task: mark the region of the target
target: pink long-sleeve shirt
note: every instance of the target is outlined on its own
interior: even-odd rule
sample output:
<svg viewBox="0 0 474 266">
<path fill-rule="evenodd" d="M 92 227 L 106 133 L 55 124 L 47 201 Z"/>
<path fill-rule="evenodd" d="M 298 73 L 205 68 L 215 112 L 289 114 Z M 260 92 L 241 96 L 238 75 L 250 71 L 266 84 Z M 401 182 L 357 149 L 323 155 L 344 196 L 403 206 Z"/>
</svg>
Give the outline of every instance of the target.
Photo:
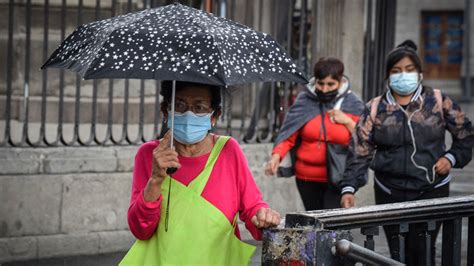
<svg viewBox="0 0 474 266">
<path fill-rule="evenodd" d="M 251 219 L 260 208 L 269 208 L 264 201 L 251 173 L 246 159 L 238 143 L 232 137 L 224 146 L 217 160 L 201 196 L 219 209 L 231 223 L 237 212 L 249 231 L 256 240 L 261 240 L 261 231 L 251 223 Z M 128 223 L 131 231 L 137 239 L 145 240 L 150 238 L 156 230 L 160 219 L 162 197 L 153 202 L 144 202 L 144 189 L 151 175 L 152 163 L 152 152 L 158 145 L 160 141 L 154 140 L 143 144 L 136 153 L 133 177 L 131 200 L 128 212 Z M 189 184 L 204 168 L 210 153 L 196 157 L 190 157 L 178 156 L 181 167 L 177 172 L 173 174 L 173 178 L 185 185 Z M 238 227 L 236 227 L 235 234 L 240 238 Z"/>
</svg>

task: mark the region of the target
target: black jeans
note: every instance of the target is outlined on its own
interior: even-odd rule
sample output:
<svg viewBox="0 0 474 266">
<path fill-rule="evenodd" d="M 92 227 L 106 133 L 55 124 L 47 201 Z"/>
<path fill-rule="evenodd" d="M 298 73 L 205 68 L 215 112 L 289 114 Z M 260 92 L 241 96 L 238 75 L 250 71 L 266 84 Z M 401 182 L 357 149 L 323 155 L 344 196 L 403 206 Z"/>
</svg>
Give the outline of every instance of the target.
<svg viewBox="0 0 474 266">
<path fill-rule="evenodd" d="M 318 210 L 325 209 L 340 208 L 340 200 L 341 198 L 340 191 L 329 187 L 327 183 L 312 182 L 296 179 L 296 184 L 306 210 Z"/>
<path fill-rule="evenodd" d="M 438 188 L 423 192 L 414 192 L 399 190 L 391 190 L 392 194 L 389 194 L 384 191 L 376 184 L 374 185 L 375 195 L 375 200 L 376 204 L 383 204 L 401 202 L 416 200 L 437 198 L 449 196 L 449 183 Z M 421 259 L 423 255 L 420 245 L 424 239 L 422 234 L 424 233 L 425 229 L 423 224 L 409 224 L 409 231 L 405 238 L 405 263 L 408 265 L 419 265 L 418 259 Z M 398 226 L 383 226 L 386 235 L 392 259 L 398 255 L 397 235 L 398 237 Z M 431 257 L 432 265 L 435 265 L 435 252 L 436 238 L 442 222 L 437 222 L 435 230 L 430 232 L 431 238 Z"/>
</svg>

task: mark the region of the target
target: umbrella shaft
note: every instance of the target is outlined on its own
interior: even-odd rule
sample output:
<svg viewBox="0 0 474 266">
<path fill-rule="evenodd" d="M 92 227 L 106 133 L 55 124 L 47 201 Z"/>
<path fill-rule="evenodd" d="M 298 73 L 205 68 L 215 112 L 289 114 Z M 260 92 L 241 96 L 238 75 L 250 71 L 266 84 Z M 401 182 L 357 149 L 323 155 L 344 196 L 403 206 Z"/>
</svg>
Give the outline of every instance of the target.
<svg viewBox="0 0 474 266">
<path fill-rule="evenodd" d="M 174 133 L 174 126 L 175 108 L 175 100 L 176 94 L 175 96 L 176 90 L 176 80 L 173 80 L 172 84 L 172 88 L 171 107 L 171 135 L 170 148 L 173 149 Z"/>
</svg>

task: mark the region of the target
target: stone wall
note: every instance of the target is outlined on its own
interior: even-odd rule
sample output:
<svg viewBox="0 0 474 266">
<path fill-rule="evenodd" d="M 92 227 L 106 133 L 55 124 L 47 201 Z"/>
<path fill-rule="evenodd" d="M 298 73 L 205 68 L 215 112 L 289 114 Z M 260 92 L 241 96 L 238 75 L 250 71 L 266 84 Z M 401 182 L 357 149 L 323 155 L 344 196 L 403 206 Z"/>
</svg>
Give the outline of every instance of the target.
<svg viewBox="0 0 474 266">
<path fill-rule="evenodd" d="M 6 261 L 85 254 L 105 253 L 126 250 L 131 244 L 133 240 L 128 230 L 126 219 L 130 190 L 133 159 L 136 147 L 98 148 L 46 148 L 42 149 L 26 148 L 0 148 L 0 263 Z"/>
</svg>

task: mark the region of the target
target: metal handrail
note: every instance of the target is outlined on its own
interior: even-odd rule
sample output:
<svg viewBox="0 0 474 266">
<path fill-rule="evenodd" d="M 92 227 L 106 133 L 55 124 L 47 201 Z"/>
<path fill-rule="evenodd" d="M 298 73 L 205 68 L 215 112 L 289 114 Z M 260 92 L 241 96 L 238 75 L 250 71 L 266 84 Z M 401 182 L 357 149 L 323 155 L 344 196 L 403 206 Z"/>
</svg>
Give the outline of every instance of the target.
<svg viewBox="0 0 474 266">
<path fill-rule="evenodd" d="M 375 265 L 406 265 L 398 261 L 388 258 L 377 253 L 371 250 L 356 244 L 344 239 L 343 239 L 336 242 L 332 250 L 333 255 L 345 256 L 356 262 L 361 262 L 366 264 Z"/>
<path fill-rule="evenodd" d="M 394 224 L 398 224 L 409 221 L 409 222 L 453 219 L 453 217 L 465 217 L 474 215 L 474 196 L 463 196 L 459 197 L 439 198 L 436 199 L 422 200 L 390 204 L 385 204 L 355 208 L 345 209 L 335 209 L 323 212 L 319 211 L 313 212 L 287 213 L 286 218 L 286 227 L 294 227 L 298 225 L 308 226 L 309 225 L 317 228 L 332 229 L 349 229 L 376 226 Z"/>
<path fill-rule="evenodd" d="M 406 238 L 412 224 L 425 232 L 421 235 L 424 239 L 420 245 L 422 252 L 417 260 L 424 265 L 430 265 L 433 260 L 430 243 L 437 226 L 443 225 L 442 254 L 442 265 L 460 265 L 462 257 L 461 247 L 466 245 L 461 239 L 463 219 L 468 221 L 467 261 L 470 266 L 474 260 L 474 213 L 474 195 L 458 197 L 451 197 L 387 204 L 346 209 L 338 209 L 287 214 L 285 220 L 285 229 L 304 228 L 315 231 L 329 231 L 333 232 L 356 229 L 361 229 L 361 233 L 366 236 L 364 247 L 374 251 L 374 236 L 378 234 L 378 227 L 392 225 L 397 232 L 397 236 L 389 240 L 391 244 L 397 246 L 397 251 L 391 254 L 392 258 L 404 262 L 406 258 Z"/>
</svg>

